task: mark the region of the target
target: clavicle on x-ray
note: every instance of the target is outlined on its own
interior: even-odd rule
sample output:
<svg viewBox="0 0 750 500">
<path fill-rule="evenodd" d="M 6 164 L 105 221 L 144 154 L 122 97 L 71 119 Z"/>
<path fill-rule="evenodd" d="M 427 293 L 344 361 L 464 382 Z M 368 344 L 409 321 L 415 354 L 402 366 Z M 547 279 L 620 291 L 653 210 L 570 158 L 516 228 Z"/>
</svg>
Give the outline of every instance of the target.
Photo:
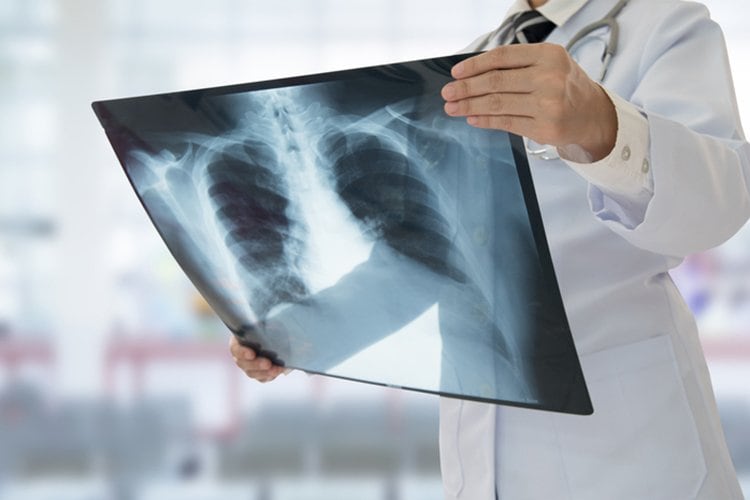
<svg viewBox="0 0 750 500">
<path fill-rule="evenodd" d="M 479 130 L 444 114 L 439 90 L 449 79 L 449 68 L 463 56 L 450 57 L 245 85 L 99 102 L 93 105 L 140 200 L 178 263 L 235 336 L 277 363 L 314 373 L 471 399 L 575 413 L 590 413 L 590 404 L 558 289 L 520 138 L 496 131 Z"/>
</svg>

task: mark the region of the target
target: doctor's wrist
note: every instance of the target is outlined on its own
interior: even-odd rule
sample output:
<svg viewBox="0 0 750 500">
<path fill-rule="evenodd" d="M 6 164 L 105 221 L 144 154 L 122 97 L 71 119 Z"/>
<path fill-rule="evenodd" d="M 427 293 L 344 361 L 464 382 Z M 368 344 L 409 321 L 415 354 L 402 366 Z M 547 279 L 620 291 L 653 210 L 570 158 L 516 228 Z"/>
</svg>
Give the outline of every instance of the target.
<svg viewBox="0 0 750 500">
<path fill-rule="evenodd" d="M 591 103 L 591 118 L 580 141 L 576 144 L 568 145 L 558 148 L 558 152 L 562 158 L 581 163 L 591 163 L 599 161 L 607 157 L 613 150 L 616 143 L 618 127 L 618 119 L 615 105 L 606 91 L 596 83 L 595 97 Z"/>
</svg>

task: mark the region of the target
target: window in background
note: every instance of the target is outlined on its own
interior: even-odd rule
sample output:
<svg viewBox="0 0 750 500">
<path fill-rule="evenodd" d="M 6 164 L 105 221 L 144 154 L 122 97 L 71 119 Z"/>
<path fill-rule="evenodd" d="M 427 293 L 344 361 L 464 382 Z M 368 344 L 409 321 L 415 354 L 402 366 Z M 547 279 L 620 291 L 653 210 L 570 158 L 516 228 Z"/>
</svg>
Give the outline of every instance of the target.
<svg viewBox="0 0 750 500">
<path fill-rule="evenodd" d="M 52 179 L 49 175 L 57 140 L 57 109 L 54 92 L 47 84 L 53 75 L 55 51 L 53 36 L 56 14 L 53 3 L 48 1 L 6 2 L 0 10 L 0 106 L 3 118 L 0 122 L 0 337 L 16 330 L 38 335 L 46 333 L 52 323 L 52 312 L 47 305 L 51 298 L 43 284 L 50 279 L 53 239 L 55 228 L 54 213 L 57 193 Z"/>
</svg>

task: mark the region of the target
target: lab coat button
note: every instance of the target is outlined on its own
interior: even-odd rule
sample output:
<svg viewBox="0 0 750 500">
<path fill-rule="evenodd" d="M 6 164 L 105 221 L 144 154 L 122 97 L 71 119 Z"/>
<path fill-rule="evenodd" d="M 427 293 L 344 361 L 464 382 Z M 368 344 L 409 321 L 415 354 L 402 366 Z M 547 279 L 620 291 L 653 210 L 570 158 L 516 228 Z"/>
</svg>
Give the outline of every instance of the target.
<svg viewBox="0 0 750 500">
<path fill-rule="evenodd" d="M 641 171 L 645 174 L 649 172 L 650 166 L 649 161 L 648 159 L 644 159 L 642 164 Z"/>
<path fill-rule="evenodd" d="M 629 146 L 625 146 L 622 150 L 621 155 L 622 160 L 627 161 L 630 159 L 631 155 L 631 150 Z"/>
</svg>

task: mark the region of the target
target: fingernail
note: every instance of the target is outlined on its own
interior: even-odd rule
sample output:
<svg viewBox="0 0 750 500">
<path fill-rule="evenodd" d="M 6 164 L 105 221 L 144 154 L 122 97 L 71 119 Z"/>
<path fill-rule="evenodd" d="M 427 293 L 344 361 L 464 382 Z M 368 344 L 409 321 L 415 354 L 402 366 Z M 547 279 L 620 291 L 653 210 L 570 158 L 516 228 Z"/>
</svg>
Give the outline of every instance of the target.
<svg viewBox="0 0 750 500">
<path fill-rule="evenodd" d="M 473 116 L 471 116 L 467 118 L 467 123 L 470 125 L 477 125 L 479 121 L 477 117 Z"/>
<path fill-rule="evenodd" d="M 465 70 L 465 66 L 463 62 L 460 62 L 452 67 L 452 75 L 457 77 L 462 75 L 463 74 Z"/>
<path fill-rule="evenodd" d="M 445 111 L 449 114 L 453 114 L 457 112 L 458 110 L 458 104 L 454 102 L 449 102 L 445 104 Z"/>
<path fill-rule="evenodd" d="M 450 99 L 454 97 L 456 93 L 456 88 L 452 85 L 447 85 L 443 88 L 443 92 L 442 92 L 444 97 Z"/>
<path fill-rule="evenodd" d="M 253 352 L 249 351 L 247 351 L 246 353 L 245 351 L 244 358 L 247 360 L 252 360 L 255 358 L 255 354 Z"/>
</svg>

